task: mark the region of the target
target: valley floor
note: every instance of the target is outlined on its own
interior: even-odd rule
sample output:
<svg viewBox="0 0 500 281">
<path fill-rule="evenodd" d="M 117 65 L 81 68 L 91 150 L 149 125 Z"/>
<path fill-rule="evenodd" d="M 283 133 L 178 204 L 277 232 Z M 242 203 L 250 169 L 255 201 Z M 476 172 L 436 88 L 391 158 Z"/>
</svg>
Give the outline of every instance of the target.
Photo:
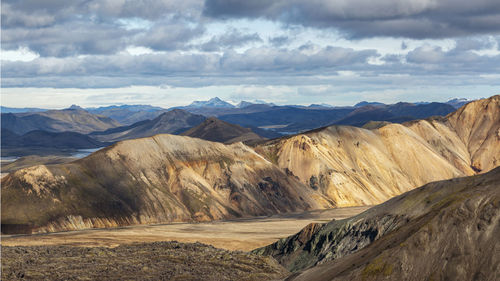
<svg viewBox="0 0 500 281">
<path fill-rule="evenodd" d="M 247 251 L 270 244 L 281 238 L 291 235 L 299 231 L 308 224 L 314 222 L 328 222 L 333 219 L 341 219 L 357 215 L 370 207 L 365 206 L 312 211 L 301 213 L 278 215 L 270 217 L 264 217 L 205 223 L 179 223 L 159 225 L 148 225 L 134 226 L 110 229 L 95 229 L 32 235 L 2 235 L 1 246 L 68 245 L 90 247 L 116 247 L 122 244 L 164 241 L 199 242 L 223 249 Z"/>
</svg>

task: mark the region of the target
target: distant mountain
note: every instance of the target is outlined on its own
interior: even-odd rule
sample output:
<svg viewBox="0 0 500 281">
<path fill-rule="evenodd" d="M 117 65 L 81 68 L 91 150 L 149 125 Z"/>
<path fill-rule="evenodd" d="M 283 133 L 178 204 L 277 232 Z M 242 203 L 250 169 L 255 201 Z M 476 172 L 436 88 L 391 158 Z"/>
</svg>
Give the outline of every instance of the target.
<svg viewBox="0 0 500 281">
<path fill-rule="evenodd" d="M 384 103 L 376 102 L 375 102 L 362 101 L 354 105 L 354 107 L 371 106 L 382 106 L 386 105 Z"/>
<path fill-rule="evenodd" d="M 11 148 L 47 148 L 70 149 L 74 149 L 97 148 L 106 146 L 109 144 L 97 141 L 86 135 L 74 132 L 48 132 L 39 130 L 31 131 L 22 135 L 18 135 L 9 130 L 2 128 L 1 143 L 2 149 Z"/>
<path fill-rule="evenodd" d="M 42 112 L 20 113 L 15 114 L 11 113 L 2 114 L 1 119 L 1 125 L 2 129 L 7 129 L 17 134 L 21 135 L 34 130 L 40 130 L 50 132 L 59 132 L 70 131 L 84 134 L 96 131 L 100 131 L 115 127 L 120 126 L 120 123 L 108 117 L 92 114 L 84 110 L 78 109 L 66 109 L 62 110 L 50 110 Z"/>
<path fill-rule="evenodd" d="M 47 109 L 37 108 L 16 108 L 0 106 L 0 112 L 3 113 L 17 113 L 36 112 L 40 112 L 47 111 Z"/>
<path fill-rule="evenodd" d="M 255 100 L 251 102 L 249 101 L 242 101 L 235 107 L 240 108 L 244 108 L 253 105 L 260 105 L 277 106 L 273 103 L 269 103 L 261 100 Z"/>
<path fill-rule="evenodd" d="M 106 116 L 118 121 L 122 124 L 127 125 L 131 125 L 137 122 L 149 119 L 153 119 L 157 117 L 168 110 L 160 107 L 156 107 L 148 105 L 122 105 L 118 106 L 114 105 L 112 106 L 103 107 L 95 108 L 87 108 L 86 110 L 92 113 Z"/>
<path fill-rule="evenodd" d="M 446 104 L 448 104 L 452 106 L 457 109 L 470 102 L 474 100 L 469 100 L 465 98 L 455 98 L 446 102 Z"/>
<path fill-rule="evenodd" d="M 253 142 L 262 140 L 264 139 L 248 128 L 244 128 L 238 125 L 228 123 L 213 117 L 207 119 L 199 125 L 195 127 L 190 129 L 180 135 L 193 137 L 211 141 L 226 143 L 243 142 Z"/>
<path fill-rule="evenodd" d="M 207 117 L 213 116 L 218 117 L 223 115 L 234 114 L 245 114 L 272 110 L 274 107 L 270 105 L 264 104 L 253 104 L 240 108 L 237 107 L 231 108 L 203 107 L 195 108 L 181 107 L 179 108 L 191 112 L 191 113 L 203 115 Z"/>
<path fill-rule="evenodd" d="M 433 116 L 444 116 L 456 110 L 452 106 L 442 103 L 415 104 L 411 103 L 396 103 L 398 104 L 386 105 L 373 105 L 358 107 L 343 118 L 334 122 L 334 124 L 356 126 L 360 127 L 371 121 L 388 121 L 394 123 L 400 123 L 412 120 L 427 118 Z"/>
<path fill-rule="evenodd" d="M 119 109 L 125 109 L 132 112 L 146 111 L 147 112 L 153 112 L 161 110 L 166 110 L 165 108 L 148 105 L 113 105 L 109 106 L 93 108 L 86 108 L 87 111 L 92 112 L 104 112 L 108 110 Z"/>
<path fill-rule="evenodd" d="M 159 116 L 152 120 L 144 120 L 131 125 L 110 129 L 105 131 L 92 133 L 91 136 L 102 141 L 115 141 L 138 138 L 145 137 L 149 137 L 158 134 L 178 134 L 200 124 L 205 120 L 204 116 L 193 114 L 181 109 L 175 109 L 163 113 Z"/>
<path fill-rule="evenodd" d="M 322 104 L 311 104 L 307 107 L 309 108 L 324 109 L 333 108 L 333 106 L 325 103 L 320 103 Z"/>
<path fill-rule="evenodd" d="M 205 107 L 212 108 L 235 108 L 235 106 L 229 103 L 224 101 L 217 97 L 216 97 L 206 101 L 193 101 L 190 105 L 180 108 L 201 108 Z"/>
<path fill-rule="evenodd" d="M 431 183 L 401 195 L 351 218 L 322 224 L 310 224 L 295 235 L 282 239 L 271 245 L 252 251 L 258 254 L 272 256 L 289 270 L 296 273 L 285 280 L 463 280 L 497 280 L 500 273 L 498 254 L 500 242 L 498 231 L 500 224 L 498 217 L 500 210 L 500 166 L 487 174 Z"/>
<path fill-rule="evenodd" d="M 268 110 L 250 113 L 226 114 L 227 115 L 218 116 L 218 118 L 224 121 L 246 127 L 282 126 L 279 128 L 274 128 L 272 129 L 278 132 L 298 132 L 302 130 L 306 130 L 316 128 L 330 124 L 335 120 L 341 119 L 354 109 L 350 108 L 339 108 L 320 110 L 292 107 L 285 107 L 281 106 L 268 108 Z"/>
<path fill-rule="evenodd" d="M 245 101 L 242 101 L 235 107 L 240 108 L 244 108 L 252 105 L 256 103 L 254 103 Z"/>
</svg>

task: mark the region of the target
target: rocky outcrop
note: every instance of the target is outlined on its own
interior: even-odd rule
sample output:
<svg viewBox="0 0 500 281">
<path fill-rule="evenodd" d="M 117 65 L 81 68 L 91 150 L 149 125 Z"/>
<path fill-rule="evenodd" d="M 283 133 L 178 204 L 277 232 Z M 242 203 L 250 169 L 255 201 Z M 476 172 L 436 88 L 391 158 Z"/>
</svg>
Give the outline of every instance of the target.
<svg viewBox="0 0 500 281">
<path fill-rule="evenodd" d="M 302 233 L 309 232 L 310 227 L 293 236 L 282 239 L 271 245 L 252 251 L 255 253 L 272 256 L 288 269 L 297 272 L 286 280 L 495 280 L 500 273 L 500 238 L 497 234 L 500 230 L 500 167 L 481 175 L 431 183 L 401 195 L 349 219 L 331 222 L 320 227 L 306 240 L 301 238 Z"/>
<path fill-rule="evenodd" d="M 76 247 L 67 245 L 51 246 L 9 247 L 2 246 L 2 280 L 149 280 L 203 280 L 207 281 L 258 280 L 277 280 L 287 276 L 288 272 L 272 259 L 254 255 L 239 251 L 229 251 L 198 243 L 180 243 L 174 242 L 137 243 L 121 245 L 113 248 L 99 247 Z"/>
</svg>

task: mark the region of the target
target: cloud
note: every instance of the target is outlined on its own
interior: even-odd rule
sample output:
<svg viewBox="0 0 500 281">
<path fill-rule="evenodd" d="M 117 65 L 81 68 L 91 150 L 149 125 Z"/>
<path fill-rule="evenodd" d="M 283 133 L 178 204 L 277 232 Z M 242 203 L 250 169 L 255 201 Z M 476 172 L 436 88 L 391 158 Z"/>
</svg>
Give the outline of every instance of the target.
<svg viewBox="0 0 500 281">
<path fill-rule="evenodd" d="M 187 47 L 187 43 L 193 39 L 201 35 L 205 32 L 205 28 L 203 26 L 199 25 L 192 27 L 186 22 L 172 20 L 170 21 L 161 21 L 156 23 L 151 29 L 146 32 L 139 34 L 133 42 L 133 45 L 138 46 L 142 46 L 150 48 L 154 50 L 173 50 L 184 49 Z"/>
<path fill-rule="evenodd" d="M 325 47 L 313 46 L 309 48 L 279 49 L 268 47 L 255 47 L 239 52 L 230 49 L 220 53 L 189 53 L 177 51 L 137 55 L 123 53 L 112 55 L 94 55 L 64 58 L 40 57 L 29 62 L 15 61 L 2 61 L 2 87 L 81 87 L 85 88 L 106 87 L 120 87 L 134 85 L 159 85 L 164 84 L 187 87 L 200 87 L 214 85 L 247 85 L 262 84 L 268 85 L 323 84 L 331 77 L 343 77 L 351 82 L 366 77 L 400 76 L 404 75 L 415 80 L 419 77 L 446 76 L 450 78 L 467 75 L 474 77 L 500 72 L 500 55 L 480 54 L 468 48 L 460 47 L 462 43 L 448 50 L 437 46 L 425 45 L 409 51 L 405 54 L 393 54 L 382 56 L 374 50 L 358 50 L 329 46 Z M 379 58 L 382 64 L 371 64 L 374 58 Z M 376 84 L 376 78 L 370 82 Z M 353 73 L 347 76 L 343 73 Z"/>
<path fill-rule="evenodd" d="M 112 54 L 125 48 L 130 42 L 130 37 L 136 34 L 138 31 L 130 31 L 119 28 L 111 24 L 97 24 L 85 22 L 71 22 L 71 23 L 56 25 L 48 27 L 41 27 L 34 29 L 16 28 L 4 29 L 1 34 L 2 46 L 3 49 L 17 49 L 21 47 L 27 47 L 43 56 L 54 56 L 58 57 L 71 56 L 82 54 Z"/>
<path fill-rule="evenodd" d="M 275 36 L 277 37 L 272 37 L 268 39 L 270 44 L 275 47 L 280 47 L 290 42 L 291 38 L 290 38 L 287 36 Z"/>
<path fill-rule="evenodd" d="M 234 28 L 227 31 L 223 34 L 217 36 L 213 36 L 208 42 L 201 44 L 200 49 L 204 51 L 212 52 L 216 51 L 220 51 L 221 49 L 238 47 L 247 45 L 247 44 L 255 42 L 261 42 L 263 41 L 260 36 L 256 33 L 244 33 Z"/>
<path fill-rule="evenodd" d="M 124 0 L 94 0 L 90 1 L 76 0 L 57 0 L 45 1 L 27 0 L 11 1 L 7 0 L 1 2 L 2 12 L 2 30 L 1 37 L 3 50 L 14 50 L 20 48 L 28 48 L 46 57 L 54 56 L 59 57 L 93 54 L 114 54 L 124 49 L 128 46 L 143 46 L 155 50 L 170 50 L 187 48 L 187 42 L 206 32 L 199 20 L 202 4 L 201 0 L 144 0 L 140 1 Z M 145 23 L 143 25 L 127 26 L 135 22 Z"/>
<path fill-rule="evenodd" d="M 203 12 L 205 16 L 217 19 L 240 18 L 263 18 L 284 23 L 321 28 L 334 28 L 339 30 L 348 38 L 362 38 L 379 36 L 402 37 L 421 39 L 426 38 L 446 38 L 481 34 L 500 33 L 500 7 L 497 0 L 480 0 L 476 1 L 458 0 L 443 0 L 439 1 L 427 0 L 409 0 L 405 1 L 393 0 L 383 0 L 377 1 L 367 0 L 337 1 L 325 0 L 280 0 L 274 1 L 258 0 L 254 1 L 236 0 L 206 0 Z"/>
</svg>

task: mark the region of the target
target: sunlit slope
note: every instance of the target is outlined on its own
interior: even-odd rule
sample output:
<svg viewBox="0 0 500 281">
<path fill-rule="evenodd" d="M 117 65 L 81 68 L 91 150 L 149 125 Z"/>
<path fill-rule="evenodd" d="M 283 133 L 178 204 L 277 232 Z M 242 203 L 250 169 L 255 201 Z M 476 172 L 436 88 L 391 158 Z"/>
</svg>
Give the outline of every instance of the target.
<svg viewBox="0 0 500 281">
<path fill-rule="evenodd" d="M 271 141 L 256 148 L 259 153 L 296 177 L 305 184 L 329 198 L 338 206 L 368 205 L 380 203 L 394 196 L 429 182 L 461 176 L 472 175 L 481 171 L 487 171 L 499 165 L 500 153 L 500 96 L 495 96 L 488 99 L 472 102 L 444 118 L 433 118 L 400 124 L 390 124 L 370 130 L 345 126 L 332 126 L 287 138 Z"/>
</svg>

